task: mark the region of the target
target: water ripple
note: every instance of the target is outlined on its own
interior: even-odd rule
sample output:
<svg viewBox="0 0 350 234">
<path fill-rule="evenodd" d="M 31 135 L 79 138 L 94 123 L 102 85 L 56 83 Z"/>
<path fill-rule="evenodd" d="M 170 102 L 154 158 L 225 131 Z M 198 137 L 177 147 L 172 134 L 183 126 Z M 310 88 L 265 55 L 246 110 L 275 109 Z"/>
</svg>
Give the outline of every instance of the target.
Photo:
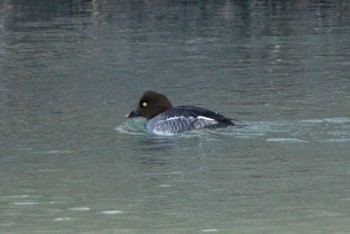
<svg viewBox="0 0 350 234">
<path fill-rule="evenodd" d="M 342 143 L 350 141 L 349 137 L 350 133 L 349 128 L 350 118 L 346 117 L 337 117 L 333 118 L 315 119 L 291 120 L 262 121 L 250 122 L 250 125 L 240 128 L 230 127 L 222 129 L 208 130 L 201 130 L 188 132 L 174 136 L 177 138 L 186 138 L 197 137 L 204 138 L 208 140 L 217 140 L 222 136 L 226 136 L 241 139 L 248 139 L 265 138 L 265 141 L 281 143 L 304 143 L 315 142 Z M 151 136 L 155 137 L 170 138 L 168 137 L 151 135 L 145 129 L 143 125 L 143 120 L 139 119 L 134 121 L 126 121 L 115 128 L 116 131 L 123 134 Z"/>
</svg>

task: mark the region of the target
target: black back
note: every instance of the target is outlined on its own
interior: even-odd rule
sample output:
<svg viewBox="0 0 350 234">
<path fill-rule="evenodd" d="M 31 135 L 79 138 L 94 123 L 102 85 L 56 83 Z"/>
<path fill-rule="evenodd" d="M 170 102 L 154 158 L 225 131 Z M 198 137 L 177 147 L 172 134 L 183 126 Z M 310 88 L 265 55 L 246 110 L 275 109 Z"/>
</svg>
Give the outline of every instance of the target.
<svg viewBox="0 0 350 234">
<path fill-rule="evenodd" d="M 213 125 L 212 127 L 222 127 L 235 125 L 231 120 L 230 118 L 227 118 L 217 112 L 211 111 L 206 109 L 193 106 L 178 106 L 167 110 L 167 114 L 168 114 L 175 117 L 181 115 L 177 113 L 179 113 L 183 116 L 197 118 L 195 117 L 201 116 L 213 119 L 219 122 L 218 123 L 218 124 Z"/>
</svg>

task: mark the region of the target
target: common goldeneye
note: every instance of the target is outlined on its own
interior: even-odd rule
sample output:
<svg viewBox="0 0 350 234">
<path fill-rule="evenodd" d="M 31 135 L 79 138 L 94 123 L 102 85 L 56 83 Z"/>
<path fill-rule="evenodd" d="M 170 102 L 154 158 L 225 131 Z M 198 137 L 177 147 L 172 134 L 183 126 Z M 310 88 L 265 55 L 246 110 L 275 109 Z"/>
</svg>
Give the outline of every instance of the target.
<svg viewBox="0 0 350 234">
<path fill-rule="evenodd" d="M 227 118 L 220 114 L 206 109 L 192 106 L 181 106 L 173 107 L 171 103 L 166 96 L 154 91 L 146 91 L 140 99 L 136 110 L 133 110 L 125 116 L 129 118 L 138 117 L 146 117 L 145 127 L 156 134 L 163 135 L 172 135 L 183 132 L 203 128 L 220 128 L 236 125 L 232 120 L 234 119 Z"/>
</svg>

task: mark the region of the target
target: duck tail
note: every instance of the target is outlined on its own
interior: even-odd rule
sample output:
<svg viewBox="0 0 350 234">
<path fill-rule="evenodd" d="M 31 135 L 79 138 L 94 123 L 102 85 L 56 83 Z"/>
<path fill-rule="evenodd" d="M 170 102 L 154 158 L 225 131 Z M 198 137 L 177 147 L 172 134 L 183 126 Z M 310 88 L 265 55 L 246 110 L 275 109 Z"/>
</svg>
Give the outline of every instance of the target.
<svg viewBox="0 0 350 234">
<path fill-rule="evenodd" d="M 237 120 L 239 119 L 234 119 L 231 118 L 227 120 L 231 123 L 229 124 L 239 128 L 242 128 L 250 125 L 247 121 Z"/>
</svg>

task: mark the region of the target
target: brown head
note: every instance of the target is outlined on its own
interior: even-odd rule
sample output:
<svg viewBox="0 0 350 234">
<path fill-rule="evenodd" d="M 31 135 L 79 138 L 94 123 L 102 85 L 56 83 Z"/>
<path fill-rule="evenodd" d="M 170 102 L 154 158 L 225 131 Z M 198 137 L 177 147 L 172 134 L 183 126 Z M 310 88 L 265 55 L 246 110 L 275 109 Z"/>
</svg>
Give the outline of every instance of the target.
<svg viewBox="0 0 350 234">
<path fill-rule="evenodd" d="M 126 115 L 126 117 L 131 118 L 140 116 L 145 118 L 148 119 L 152 118 L 157 115 L 172 107 L 171 103 L 165 95 L 158 93 L 154 91 L 146 91 L 142 96 L 139 101 L 137 109 L 133 111 Z"/>
</svg>

